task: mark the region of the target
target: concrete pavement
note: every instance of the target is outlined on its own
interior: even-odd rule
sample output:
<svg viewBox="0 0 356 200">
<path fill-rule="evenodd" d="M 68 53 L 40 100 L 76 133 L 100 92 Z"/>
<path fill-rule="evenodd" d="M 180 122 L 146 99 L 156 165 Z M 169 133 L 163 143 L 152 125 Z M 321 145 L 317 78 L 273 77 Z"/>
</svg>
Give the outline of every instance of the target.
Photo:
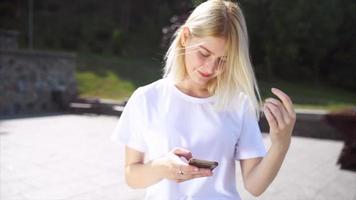
<svg viewBox="0 0 356 200">
<path fill-rule="evenodd" d="M 0 120 L 0 200 L 116 200 L 143 199 L 145 190 L 134 190 L 127 187 L 124 182 L 123 175 L 123 145 L 117 145 L 110 140 L 111 133 L 119 118 L 106 116 L 86 115 L 58 115 L 54 116 L 39 117 L 5 120 Z M 254 198 L 243 189 L 240 173 L 238 177 L 238 190 L 244 200 L 261 199 L 287 200 L 330 199 L 356 200 L 356 173 L 339 169 L 336 162 L 343 145 L 341 141 L 322 140 L 298 137 L 293 137 L 291 146 L 279 174 L 265 193 L 258 198 Z M 270 146 L 268 135 L 264 135 L 265 145 Z"/>
</svg>

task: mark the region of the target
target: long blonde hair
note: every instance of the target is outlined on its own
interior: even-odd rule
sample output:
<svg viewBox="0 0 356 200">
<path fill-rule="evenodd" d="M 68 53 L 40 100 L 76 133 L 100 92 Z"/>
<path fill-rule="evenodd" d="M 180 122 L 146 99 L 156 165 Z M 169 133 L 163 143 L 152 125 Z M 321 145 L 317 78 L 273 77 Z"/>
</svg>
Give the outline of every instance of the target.
<svg viewBox="0 0 356 200">
<path fill-rule="evenodd" d="M 245 20 L 242 12 L 238 5 L 230 1 L 216 0 L 208 0 L 195 8 L 186 21 L 175 33 L 171 44 L 166 54 L 165 58 L 164 77 L 170 77 L 176 82 L 182 81 L 187 74 L 184 61 L 185 48 L 181 44 L 180 39 L 183 32 L 183 27 L 188 27 L 192 36 L 199 37 L 213 36 L 214 37 L 222 37 L 226 39 L 225 53 L 227 57 L 224 71 L 218 75 L 215 81 L 209 83 L 208 88 L 209 92 L 215 94 L 217 98 L 215 106 L 219 109 L 229 109 L 233 103 L 233 99 L 241 92 L 246 94 L 249 99 L 249 105 L 256 114 L 257 120 L 260 116 L 259 107 L 262 105 L 261 98 L 249 55 L 248 38 L 247 30 Z"/>
</svg>

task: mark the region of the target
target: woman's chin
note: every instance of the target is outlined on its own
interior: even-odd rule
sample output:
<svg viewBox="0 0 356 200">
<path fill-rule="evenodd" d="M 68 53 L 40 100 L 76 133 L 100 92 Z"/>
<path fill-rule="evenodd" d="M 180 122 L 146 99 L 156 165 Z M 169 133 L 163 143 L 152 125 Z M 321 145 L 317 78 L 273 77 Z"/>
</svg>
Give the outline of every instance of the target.
<svg viewBox="0 0 356 200">
<path fill-rule="evenodd" d="M 210 80 L 211 79 L 201 78 L 196 78 L 194 82 L 201 87 L 206 87 L 208 84 Z"/>
</svg>

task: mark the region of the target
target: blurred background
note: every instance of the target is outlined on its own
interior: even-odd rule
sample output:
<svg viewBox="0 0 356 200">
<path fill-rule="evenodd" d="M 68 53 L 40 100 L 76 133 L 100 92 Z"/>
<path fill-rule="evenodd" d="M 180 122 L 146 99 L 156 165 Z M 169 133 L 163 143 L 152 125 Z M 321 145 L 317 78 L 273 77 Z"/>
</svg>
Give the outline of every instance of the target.
<svg viewBox="0 0 356 200">
<path fill-rule="evenodd" d="M 96 97 L 120 100 L 129 96 L 136 87 L 152 82 L 161 76 L 163 57 L 173 33 L 179 25 L 183 23 L 191 10 L 204 0 L 154 0 L 150 1 L 136 0 L 108 0 L 104 2 L 92 0 L 65 1 L 49 0 L 2 0 L 0 4 L 0 29 L 17 31 L 18 48 L 49 51 L 76 52 L 76 65 L 75 78 L 77 82 L 78 94 L 83 97 Z M 298 106 L 320 107 L 330 109 L 356 104 L 356 47 L 354 37 L 356 33 L 355 1 L 349 0 L 319 0 L 309 1 L 305 0 L 295 1 L 275 0 L 271 1 L 257 0 L 239 1 L 245 14 L 250 38 L 250 51 L 253 64 L 263 95 L 267 95 L 271 86 L 276 86 L 288 92 Z"/>
<path fill-rule="evenodd" d="M 92 199 L 143 199 L 144 190 L 132 190 L 125 185 L 123 177 L 123 145 L 113 144 L 109 139 L 127 99 L 137 87 L 153 82 L 162 76 L 163 58 L 174 32 L 185 20 L 191 11 L 205 0 L 108 0 L 104 1 L 90 0 L 0 0 L 0 199 L 10 200 L 43 199 L 87 200 Z M 263 99 L 271 96 L 270 87 L 280 88 L 291 96 L 297 110 L 297 121 L 290 150 L 279 175 L 261 199 L 356 199 L 356 155 L 356 25 L 356 2 L 352 0 L 239 0 L 246 19 L 249 35 L 251 57 Z M 255 199 L 244 190 L 239 176 L 238 189 L 244 199 Z M 260 125 L 263 132 L 268 133 L 266 121 L 262 118 Z M 264 143 L 269 146 L 268 136 L 264 134 Z"/>
</svg>

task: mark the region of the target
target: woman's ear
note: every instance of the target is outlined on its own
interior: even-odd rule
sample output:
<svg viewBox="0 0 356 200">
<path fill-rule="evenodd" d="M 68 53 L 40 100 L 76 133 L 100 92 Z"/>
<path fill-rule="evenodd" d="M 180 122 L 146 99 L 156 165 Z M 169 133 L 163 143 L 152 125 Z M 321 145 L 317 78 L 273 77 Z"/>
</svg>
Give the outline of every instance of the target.
<svg viewBox="0 0 356 200">
<path fill-rule="evenodd" d="M 182 27 L 182 32 L 180 40 L 181 40 L 181 44 L 184 48 L 187 44 L 188 39 L 189 40 L 190 35 L 190 31 L 188 27 L 187 26 L 183 26 L 185 27 Z"/>
</svg>

